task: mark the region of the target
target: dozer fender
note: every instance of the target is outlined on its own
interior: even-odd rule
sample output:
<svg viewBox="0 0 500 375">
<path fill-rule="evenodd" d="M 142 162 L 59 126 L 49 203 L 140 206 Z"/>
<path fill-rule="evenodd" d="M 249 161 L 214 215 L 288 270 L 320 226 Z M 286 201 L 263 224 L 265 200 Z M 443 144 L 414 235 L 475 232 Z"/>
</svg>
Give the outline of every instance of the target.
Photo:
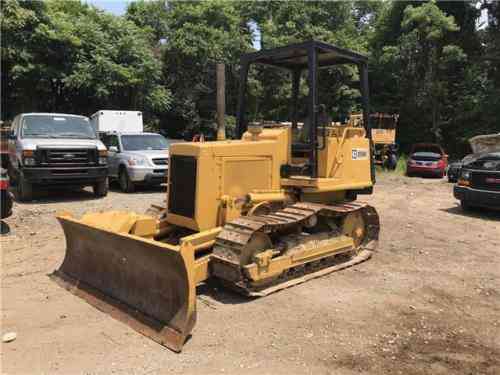
<svg viewBox="0 0 500 375">
<path fill-rule="evenodd" d="M 174 351 L 179 352 L 194 326 L 196 319 L 196 283 L 208 275 L 200 275 L 200 267 L 196 267 L 194 245 L 188 240 L 182 241 L 178 247 L 130 233 L 133 229 L 144 230 L 148 220 L 155 219 L 126 212 L 109 212 L 84 215 L 80 221 L 65 213 L 57 217 L 64 231 L 67 246 L 64 260 L 61 266 L 53 275 L 59 284 L 100 310 L 127 324 L 137 331 Z"/>
</svg>

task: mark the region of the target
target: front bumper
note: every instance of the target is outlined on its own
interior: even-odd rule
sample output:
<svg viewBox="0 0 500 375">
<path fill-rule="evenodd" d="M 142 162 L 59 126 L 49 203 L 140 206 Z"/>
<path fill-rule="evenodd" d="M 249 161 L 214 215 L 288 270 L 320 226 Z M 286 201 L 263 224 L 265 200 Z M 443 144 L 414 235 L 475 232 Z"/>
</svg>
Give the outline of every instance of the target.
<svg viewBox="0 0 500 375">
<path fill-rule="evenodd" d="M 1 215 L 0 219 L 3 219 L 8 217 L 11 216 L 12 212 L 12 207 L 13 203 L 12 196 L 10 192 L 6 190 L 0 190 L 0 195 L 1 203 L 0 201 L 1 207 Z"/>
<path fill-rule="evenodd" d="M 459 200 L 467 202 L 470 206 L 491 207 L 500 208 L 500 192 L 481 190 L 471 188 L 457 185 L 454 185 L 454 197 Z"/>
<path fill-rule="evenodd" d="M 446 173 L 445 172 L 442 168 L 435 168 L 423 166 L 407 166 L 407 173 L 410 174 L 420 175 L 433 176 L 442 176 Z"/>
<path fill-rule="evenodd" d="M 139 183 L 154 184 L 160 184 L 166 182 L 167 176 L 168 168 L 129 168 L 127 172 L 131 181 Z"/>
<path fill-rule="evenodd" d="M 36 167 L 32 168 L 23 168 L 22 173 L 24 178 L 31 183 L 53 185 L 79 185 L 83 186 L 87 185 L 91 185 L 106 178 L 108 173 L 108 169 L 107 164 L 103 166 L 95 167 L 77 167 L 40 168 Z"/>
</svg>

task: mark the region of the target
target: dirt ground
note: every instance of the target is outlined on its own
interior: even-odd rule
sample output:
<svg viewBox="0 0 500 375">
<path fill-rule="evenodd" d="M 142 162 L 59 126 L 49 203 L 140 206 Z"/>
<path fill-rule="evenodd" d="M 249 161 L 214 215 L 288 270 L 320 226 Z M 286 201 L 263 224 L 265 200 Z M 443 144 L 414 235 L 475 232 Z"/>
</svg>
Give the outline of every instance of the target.
<svg viewBox="0 0 500 375">
<path fill-rule="evenodd" d="M 128 209 L 143 212 L 150 203 L 161 203 L 164 193 L 160 190 L 144 190 L 131 195 L 112 191 L 105 199 L 96 199 L 87 191 L 45 193 L 31 204 L 15 204 L 13 217 L 6 219 L 12 233 L 1 238 L 2 267 L 1 286 L 2 334 L 12 331 L 17 332 L 17 340 L 2 345 L 0 360 L 2 374 L 48 373 L 53 374 L 142 374 L 169 373 L 198 374 L 226 373 L 253 374 L 500 374 L 500 213 L 483 211 L 464 214 L 452 196 L 452 185 L 442 180 L 398 177 L 394 175 L 381 175 L 374 195 L 362 198 L 376 207 L 381 218 L 381 237 L 378 251 L 372 259 L 356 267 L 332 274 L 260 299 L 248 300 L 226 291 L 205 287 L 199 289 L 198 321 L 181 354 L 175 354 L 90 306 L 57 285 L 47 276 L 62 263 L 65 245 L 63 234 L 54 216 L 61 209 L 79 214 L 93 210 Z"/>
</svg>

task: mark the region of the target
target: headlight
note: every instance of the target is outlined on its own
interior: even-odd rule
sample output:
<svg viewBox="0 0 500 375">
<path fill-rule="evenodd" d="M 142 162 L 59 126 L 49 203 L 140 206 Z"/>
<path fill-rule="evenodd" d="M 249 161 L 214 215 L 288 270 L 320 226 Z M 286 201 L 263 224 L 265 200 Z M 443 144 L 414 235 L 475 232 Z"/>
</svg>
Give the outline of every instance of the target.
<svg viewBox="0 0 500 375">
<path fill-rule="evenodd" d="M 24 158 L 24 165 L 28 166 L 32 166 L 36 165 L 36 162 L 34 158 L 28 157 L 29 158 Z"/>
<path fill-rule="evenodd" d="M 471 173 L 469 171 L 463 170 L 461 173 L 461 174 L 460 178 L 464 180 L 469 180 L 471 176 Z"/>
<path fill-rule="evenodd" d="M 130 166 L 144 166 L 148 164 L 146 159 L 141 157 L 133 156 L 127 161 Z"/>
<path fill-rule="evenodd" d="M 99 164 L 107 164 L 107 158 L 105 157 L 99 157 Z"/>
</svg>

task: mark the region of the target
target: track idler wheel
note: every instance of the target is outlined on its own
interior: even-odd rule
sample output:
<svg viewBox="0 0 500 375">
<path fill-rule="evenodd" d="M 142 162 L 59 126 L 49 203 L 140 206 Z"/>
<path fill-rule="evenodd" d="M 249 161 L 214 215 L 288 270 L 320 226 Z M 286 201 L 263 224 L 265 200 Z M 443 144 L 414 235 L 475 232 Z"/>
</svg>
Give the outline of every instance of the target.
<svg viewBox="0 0 500 375">
<path fill-rule="evenodd" d="M 352 212 L 348 213 L 343 220 L 342 227 L 342 234 L 343 234 L 352 238 L 354 243 L 357 250 L 364 241 L 365 241 L 367 232 L 366 229 L 366 224 L 362 214 L 359 210 Z"/>
</svg>

